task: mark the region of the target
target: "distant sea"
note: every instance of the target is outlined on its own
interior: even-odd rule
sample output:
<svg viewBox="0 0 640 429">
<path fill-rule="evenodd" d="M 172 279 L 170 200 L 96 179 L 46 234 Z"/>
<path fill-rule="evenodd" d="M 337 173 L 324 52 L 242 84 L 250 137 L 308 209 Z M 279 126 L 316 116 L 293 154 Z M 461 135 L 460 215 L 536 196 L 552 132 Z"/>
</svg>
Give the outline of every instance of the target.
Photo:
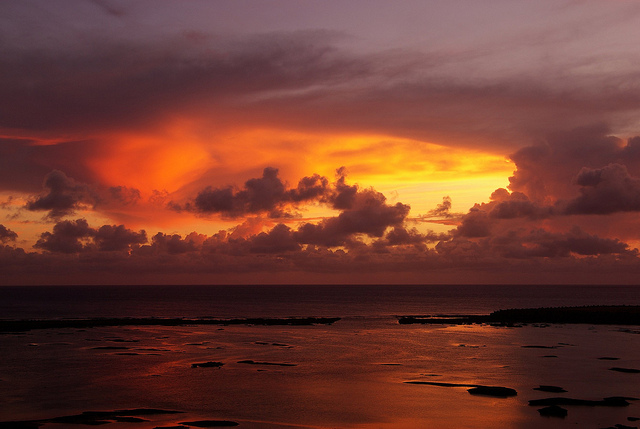
<svg viewBox="0 0 640 429">
<path fill-rule="evenodd" d="M 598 305 L 640 305 L 640 286 L 510 285 L 314 285 L 154 286 L 137 286 L 48 286 L 0 287 L 0 319 L 114 317 L 297 317 L 302 316 L 371 317 L 401 315 L 444 314 L 487 314 L 498 309 Z"/>
<path fill-rule="evenodd" d="M 518 327 L 479 325 L 399 325 L 398 315 L 483 315 L 499 309 L 599 305 L 640 305 L 640 287 L 626 286 L 387 285 L 381 286 L 325 285 L 271 286 L 52 286 L 0 287 L 0 320 L 128 317 L 189 318 L 275 318 L 320 316 L 341 318 L 331 325 L 295 326 L 221 325 L 148 326 L 40 329 L 23 332 L 0 332 L 0 428 L 18 428 L 16 421 L 32 421 L 22 426 L 45 429 L 89 427 L 70 418 L 87 411 L 104 411 L 102 428 L 113 429 L 191 427 L 188 422 L 227 421 L 248 429 L 299 428 L 391 429 L 418 428 L 597 428 L 639 425 L 640 400 L 640 369 L 640 326 L 532 324 Z M 559 397 L 596 401 L 615 396 L 628 398 L 629 405 L 621 407 L 566 405 L 567 417 L 542 417 L 530 400 Z M 467 390 L 474 385 L 507 387 L 516 390 L 518 395 L 502 398 L 472 395 Z M 180 414 L 140 414 L 139 409 L 176 411 Z M 558 386 L 567 392 L 554 393 L 535 390 L 541 386 Z M 409 384 L 409 380 L 437 384 Z M 125 410 L 133 414 L 117 416 Z"/>
</svg>

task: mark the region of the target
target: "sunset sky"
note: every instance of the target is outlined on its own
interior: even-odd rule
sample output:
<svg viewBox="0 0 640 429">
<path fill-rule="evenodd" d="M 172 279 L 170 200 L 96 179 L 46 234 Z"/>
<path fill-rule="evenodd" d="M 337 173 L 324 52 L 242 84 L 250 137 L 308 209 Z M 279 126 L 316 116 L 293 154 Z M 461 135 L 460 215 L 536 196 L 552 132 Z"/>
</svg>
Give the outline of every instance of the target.
<svg viewBox="0 0 640 429">
<path fill-rule="evenodd" d="M 632 0 L 493 0 L 209 1 L 25 0 L 0 3 L 0 267 L 2 284 L 141 283 L 637 283 L 640 272 L 640 88 L 640 2 Z"/>
</svg>

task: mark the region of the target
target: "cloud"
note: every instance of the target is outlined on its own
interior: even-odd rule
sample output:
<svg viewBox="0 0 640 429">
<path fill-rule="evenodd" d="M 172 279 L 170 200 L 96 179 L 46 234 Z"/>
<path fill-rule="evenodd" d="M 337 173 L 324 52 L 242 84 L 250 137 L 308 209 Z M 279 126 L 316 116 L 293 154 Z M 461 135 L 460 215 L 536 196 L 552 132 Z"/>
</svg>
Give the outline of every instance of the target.
<svg viewBox="0 0 640 429">
<path fill-rule="evenodd" d="M 449 196 L 445 196 L 442 203 L 438 204 L 435 209 L 429 211 L 426 217 L 438 217 L 449 218 L 453 216 L 450 211 L 452 206 L 452 201 Z"/>
<path fill-rule="evenodd" d="M 79 207 L 81 203 L 91 202 L 92 197 L 87 186 L 79 183 L 67 176 L 64 172 L 58 170 L 54 170 L 45 177 L 43 188 L 48 192 L 29 201 L 26 205 L 26 209 L 32 211 L 49 211 L 48 217 L 55 219 L 74 213 Z"/>
<path fill-rule="evenodd" d="M 509 230 L 502 231 L 493 235 L 485 234 L 480 240 L 469 240 L 473 236 L 458 234 L 451 242 L 441 242 L 437 244 L 436 248 L 439 253 L 446 255 L 457 260 L 492 257 L 496 260 L 507 259 L 568 258 L 575 255 L 586 256 L 619 255 L 637 257 L 638 249 L 630 249 L 628 244 L 617 239 L 605 238 L 590 234 L 576 226 L 566 233 L 552 232 L 541 228 Z"/>
<path fill-rule="evenodd" d="M 599 169 L 611 164 L 624 165 L 632 176 L 640 176 L 640 137 L 630 138 L 625 143 L 622 139 L 609 135 L 609 128 L 601 124 L 552 134 L 539 144 L 523 148 L 510 156 L 516 166 L 513 176 L 509 178 L 511 191 L 523 192 L 530 199 L 539 204 L 551 205 L 560 200 L 567 200 L 575 197 L 577 190 L 574 178 L 584 169 Z"/>
<path fill-rule="evenodd" d="M 132 205 L 136 203 L 141 200 L 141 192 L 137 189 L 124 186 L 116 186 L 108 188 L 108 193 L 112 200 L 116 201 L 123 205 Z"/>
<path fill-rule="evenodd" d="M 253 237 L 250 241 L 250 251 L 253 253 L 279 253 L 300 251 L 301 247 L 295 239 L 291 229 L 287 226 L 282 224 L 278 224 L 267 233 L 263 232 Z"/>
<path fill-rule="evenodd" d="M 94 243 L 98 246 L 98 250 L 103 251 L 120 251 L 129 250 L 134 245 L 140 245 L 147 242 L 146 232 L 143 230 L 136 232 L 130 230 L 124 227 L 124 225 L 103 225 L 94 233 L 93 238 Z"/>
<path fill-rule="evenodd" d="M 571 214 L 608 214 L 627 211 L 632 212 L 640 211 L 640 178 L 632 177 L 624 165 L 615 164 L 610 164 L 602 168 L 597 169 L 583 168 L 576 177 L 576 184 L 581 186 L 580 196 L 567 202 L 564 213 Z"/>
<path fill-rule="evenodd" d="M 88 249 L 90 247 L 87 244 L 88 239 L 95 234 L 95 230 L 89 227 L 88 222 L 82 218 L 74 221 L 63 221 L 56 223 L 52 232 L 45 232 L 41 234 L 40 238 L 33 247 L 53 252 L 66 253 L 78 253 Z"/>
<path fill-rule="evenodd" d="M 223 188 L 208 187 L 198 193 L 194 200 L 182 205 L 173 203 L 169 206 L 179 210 L 183 209 L 202 214 L 211 214 L 218 213 L 228 217 L 238 217 L 252 214 L 267 213 L 271 218 L 292 217 L 290 210 L 295 208 L 299 203 L 329 202 L 336 208 L 351 204 L 351 200 L 358 187 L 344 185 L 344 175 L 340 176 L 335 187 L 331 187 L 327 178 L 316 174 L 302 178 L 295 188 L 289 188 L 278 176 L 278 169 L 269 166 L 263 170 L 262 178 L 253 178 L 246 181 L 243 188 L 235 189 L 230 186 Z"/>
<path fill-rule="evenodd" d="M 0 224 L 0 243 L 5 243 L 9 241 L 14 241 L 17 239 L 18 235 L 13 231 L 5 227 L 4 225 Z"/>
<path fill-rule="evenodd" d="M 287 205 L 308 201 L 319 200 L 326 192 L 328 188 L 328 180 L 316 174 L 312 176 L 301 179 L 296 188 L 287 189 L 285 184 L 278 176 L 278 169 L 269 167 L 264 169 L 262 178 L 253 178 L 246 181 L 243 188 L 235 191 L 232 187 L 220 188 L 208 187 L 198 193 L 193 202 L 184 205 L 185 209 L 204 214 L 219 213 L 231 217 L 238 217 L 248 214 L 267 213 L 272 217 L 281 217 L 289 215 L 285 210 Z"/>
<path fill-rule="evenodd" d="M 134 246 L 146 243 L 147 239 L 145 231 L 134 232 L 121 225 L 104 225 L 97 229 L 91 228 L 86 220 L 78 219 L 74 221 L 67 220 L 58 222 L 54 225 L 53 232 L 43 232 L 34 247 L 38 249 L 42 249 L 54 253 L 64 253 L 69 254 L 74 253 L 89 252 L 95 249 L 99 251 L 128 251 Z"/>
<path fill-rule="evenodd" d="M 382 237 L 387 228 L 402 225 L 409 212 L 410 206 L 400 203 L 393 205 L 387 205 L 384 195 L 372 189 L 359 190 L 353 197 L 353 201 L 338 216 L 325 219 L 318 224 L 304 223 L 294 234 L 296 240 L 301 243 L 321 245 L 330 247 L 344 245 L 350 242 L 353 236 L 357 234 L 363 234 L 373 237 Z"/>
<path fill-rule="evenodd" d="M 201 249 L 207 237 L 204 235 L 193 232 L 184 238 L 177 234 L 168 235 L 161 232 L 159 232 L 152 237 L 151 246 L 147 246 L 152 249 L 154 253 L 183 254 L 183 253 L 194 252 Z"/>
</svg>

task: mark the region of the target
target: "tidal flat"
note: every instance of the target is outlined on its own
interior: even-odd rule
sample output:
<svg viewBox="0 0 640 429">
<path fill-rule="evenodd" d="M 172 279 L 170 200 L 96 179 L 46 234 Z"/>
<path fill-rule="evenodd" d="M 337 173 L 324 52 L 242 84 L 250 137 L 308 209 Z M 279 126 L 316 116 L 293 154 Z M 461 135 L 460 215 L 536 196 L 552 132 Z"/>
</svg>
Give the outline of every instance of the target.
<svg viewBox="0 0 640 429">
<path fill-rule="evenodd" d="M 43 429 L 63 427 L 60 419 L 84 414 L 100 416 L 105 429 L 191 427 L 188 422 L 235 422 L 239 428 L 406 428 L 410 427 L 455 428 L 601 428 L 619 425 L 637 426 L 632 419 L 640 416 L 640 374 L 630 371 L 615 371 L 610 368 L 640 369 L 640 329 L 634 326 L 582 324 L 533 324 L 511 327 L 482 324 L 400 324 L 395 316 L 343 317 L 331 324 L 299 325 L 157 325 L 70 327 L 33 330 L 0 334 L 0 348 L 4 353 L 0 365 L 0 414 L 4 422 L 21 421 Z M 474 386 L 500 386 L 518 393 L 505 396 L 478 395 L 468 391 Z M 118 411 L 150 409 L 180 412 L 176 414 L 117 415 Z M 541 413 L 550 403 L 567 410 L 566 416 Z M 541 386 L 558 386 L 567 392 L 547 392 Z M 614 406 L 605 398 L 625 398 Z M 72 427 L 84 427 L 81 421 Z"/>
</svg>

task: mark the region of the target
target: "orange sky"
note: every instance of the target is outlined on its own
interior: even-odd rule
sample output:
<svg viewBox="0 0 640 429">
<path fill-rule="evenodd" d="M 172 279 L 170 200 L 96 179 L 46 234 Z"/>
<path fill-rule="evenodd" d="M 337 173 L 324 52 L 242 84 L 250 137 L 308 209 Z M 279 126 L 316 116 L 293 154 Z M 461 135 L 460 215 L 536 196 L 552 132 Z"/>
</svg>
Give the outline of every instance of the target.
<svg viewBox="0 0 640 429">
<path fill-rule="evenodd" d="M 365 271 L 385 272 L 384 281 L 513 282 L 518 272 L 530 272 L 530 282 L 579 282 L 587 270 L 597 282 L 619 282 L 637 272 L 640 232 L 635 217 L 640 208 L 640 165 L 637 75 L 637 22 L 640 6 L 632 2 L 496 2 L 484 7 L 465 0 L 446 3 L 409 1 L 391 11 L 383 2 L 299 5 L 281 0 L 274 11 L 258 3 L 249 13 L 237 3 L 193 3 L 177 10 L 172 2 L 79 2 L 60 7 L 36 0 L 37 8 L 16 3 L 0 5 L 0 48 L 6 64 L 0 75 L 0 238 L 4 265 L 12 267 L 7 282 L 38 282 L 50 275 L 57 282 L 102 282 L 99 272 L 115 272 L 121 278 L 135 274 L 136 282 L 153 282 L 149 273 L 161 267 L 169 277 L 187 282 L 254 281 L 322 281 L 330 271 L 334 282 L 351 282 Z"/>
</svg>

